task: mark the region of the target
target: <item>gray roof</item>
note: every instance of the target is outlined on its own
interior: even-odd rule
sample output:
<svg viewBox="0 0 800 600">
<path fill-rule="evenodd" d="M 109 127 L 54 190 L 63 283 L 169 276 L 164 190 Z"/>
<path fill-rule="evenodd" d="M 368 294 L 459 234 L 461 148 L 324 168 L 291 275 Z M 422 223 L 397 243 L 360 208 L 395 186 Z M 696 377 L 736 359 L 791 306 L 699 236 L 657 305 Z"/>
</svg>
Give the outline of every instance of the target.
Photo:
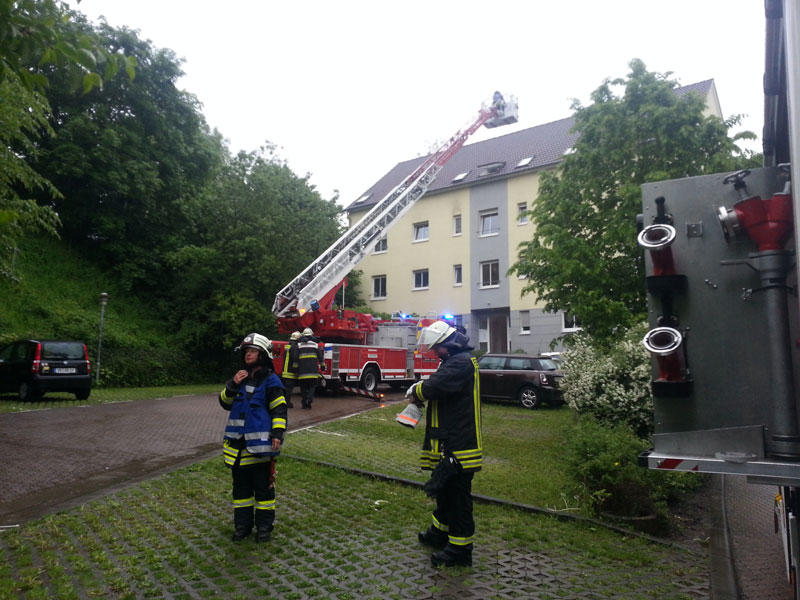
<svg viewBox="0 0 800 600">
<path fill-rule="evenodd" d="M 471 186 L 478 180 L 482 182 L 533 171 L 558 163 L 568 149 L 572 147 L 578 136 L 571 131 L 575 118 L 570 117 L 464 146 L 447 162 L 428 189 L 428 194 L 444 190 Z M 362 210 L 377 203 L 408 176 L 431 155 L 400 162 L 347 207 L 346 211 Z M 706 95 L 714 81 L 710 79 L 678 88 L 674 92 L 679 96 L 689 92 L 696 92 Z M 502 168 L 489 174 L 481 174 L 481 166 L 490 163 L 505 163 Z M 455 177 L 467 171 L 468 176 L 453 183 Z M 522 166 L 516 166 L 523 160 L 531 157 L 532 161 Z"/>
</svg>

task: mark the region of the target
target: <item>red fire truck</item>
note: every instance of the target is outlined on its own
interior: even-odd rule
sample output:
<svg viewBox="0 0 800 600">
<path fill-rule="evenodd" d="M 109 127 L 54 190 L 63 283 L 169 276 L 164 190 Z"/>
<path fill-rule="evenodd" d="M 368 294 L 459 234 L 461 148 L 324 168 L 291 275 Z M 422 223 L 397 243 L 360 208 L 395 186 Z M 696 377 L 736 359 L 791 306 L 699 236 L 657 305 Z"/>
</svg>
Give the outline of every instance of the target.
<svg viewBox="0 0 800 600">
<path fill-rule="evenodd" d="M 398 386 L 428 377 L 438 367 L 439 361 L 433 354 L 422 355 L 415 352 L 417 330 L 445 315 L 426 318 L 379 320 L 370 315 L 332 307 L 336 292 L 345 284 L 347 274 L 377 242 L 386 237 L 389 230 L 427 190 L 445 164 L 482 125 L 490 128 L 518 122 L 518 106 L 515 97 L 503 98 L 497 93 L 491 104 L 484 104 L 478 115 L 446 142 L 304 270 L 277 293 L 272 309 L 277 319 L 279 333 L 287 336 L 308 327 L 325 343 L 325 369 L 322 375 L 323 384 L 330 389 L 356 392 L 374 398 L 380 397 L 376 390 L 379 383 L 384 382 Z M 277 357 L 276 366 L 280 371 L 286 342 L 275 341 L 274 346 Z"/>
</svg>

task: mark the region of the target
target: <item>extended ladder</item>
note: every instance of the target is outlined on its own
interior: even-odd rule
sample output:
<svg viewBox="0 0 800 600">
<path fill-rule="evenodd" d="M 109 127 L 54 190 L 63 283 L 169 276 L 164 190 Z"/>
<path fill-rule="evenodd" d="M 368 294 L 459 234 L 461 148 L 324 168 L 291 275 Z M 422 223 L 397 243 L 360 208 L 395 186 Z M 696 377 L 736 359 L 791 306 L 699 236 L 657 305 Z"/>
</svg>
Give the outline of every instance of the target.
<svg viewBox="0 0 800 600">
<path fill-rule="evenodd" d="M 278 318 L 299 314 L 310 309 L 312 301 L 320 299 L 338 285 L 367 252 L 370 245 L 385 236 L 390 228 L 426 191 L 444 165 L 464 144 L 469 137 L 484 124 L 491 127 L 518 122 L 518 106 L 515 98 L 511 97 L 481 108 L 477 118 L 453 136 L 434 153 L 408 177 L 391 191 L 354 225 L 276 295 L 272 310 Z"/>
</svg>

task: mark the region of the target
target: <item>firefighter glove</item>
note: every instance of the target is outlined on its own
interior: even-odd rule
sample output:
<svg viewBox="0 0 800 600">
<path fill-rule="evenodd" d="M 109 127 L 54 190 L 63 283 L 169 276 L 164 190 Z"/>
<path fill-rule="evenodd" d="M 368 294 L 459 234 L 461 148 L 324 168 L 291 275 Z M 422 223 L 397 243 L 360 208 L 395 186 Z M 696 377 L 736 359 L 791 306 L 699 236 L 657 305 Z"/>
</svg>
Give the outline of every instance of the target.
<svg viewBox="0 0 800 600">
<path fill-rule="evenodd" d="M 417 387 L 421 385 L 422 381 L 418 381 L 412 385 L 408 388 L 405 394 L 405 396 L 413 399 L 416 401 L 416 395 L 415 391 Z"/>
<path fill-rule="evenodd" d="M 450 452 L 446 451 L 442 457 L 436 468 L 432 471 L 430 479 L 424 484 L 423 489 L 429 498 L 437 498 L 451 478 L 462 471 L 462 466 L 456 457 Z"/>
</svg>

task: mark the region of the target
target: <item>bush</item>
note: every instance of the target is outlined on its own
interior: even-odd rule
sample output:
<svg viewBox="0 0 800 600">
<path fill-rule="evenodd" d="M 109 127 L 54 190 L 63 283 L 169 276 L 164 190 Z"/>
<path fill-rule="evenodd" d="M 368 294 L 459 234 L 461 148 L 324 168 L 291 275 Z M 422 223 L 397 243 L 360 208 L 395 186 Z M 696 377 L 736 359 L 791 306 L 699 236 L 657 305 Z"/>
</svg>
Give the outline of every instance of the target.
<svg viewBox="0 0 800 600">
<path fill-rule="evenodd" d="M 653 401 L 650 388 L 651 370 L 649 354 L 641 343 L 648 327 L 643 323 L 632 328 L 623 334 L 617 343 L 610 347 L 604 347 L 592 343 L 591 339 L 584 335 L 575 335 L 573 345 L 562 354 L 564 376 L 561 384 L 565 400 L 571 408 L 580 414 L 590 414 L 602 423 L 612 426 L 626 425 L 642 438 L 649 438 L 653 431 Z"/>
<path fill-rule="evenodd" d="M 584 498 L 596 514 L 606 514 L 629 517 L 655 516 L 663 532 L 669 524 L 667 507 L 668 503 L 678 500 L 687 492 L 698 488 L 703 482 L 702 477 L 692 473 L 655 471 L 638 466 L 637 456 L 648 448 L 648 442 L 638 437 L 625 425 L 610 427 L 601 424 L 592 416 L 577 417 L 574 429 L 568 433 L 565 443 L 565 452 L 568 472 L 575 482 L 577 496 Z"/>
</svg>

